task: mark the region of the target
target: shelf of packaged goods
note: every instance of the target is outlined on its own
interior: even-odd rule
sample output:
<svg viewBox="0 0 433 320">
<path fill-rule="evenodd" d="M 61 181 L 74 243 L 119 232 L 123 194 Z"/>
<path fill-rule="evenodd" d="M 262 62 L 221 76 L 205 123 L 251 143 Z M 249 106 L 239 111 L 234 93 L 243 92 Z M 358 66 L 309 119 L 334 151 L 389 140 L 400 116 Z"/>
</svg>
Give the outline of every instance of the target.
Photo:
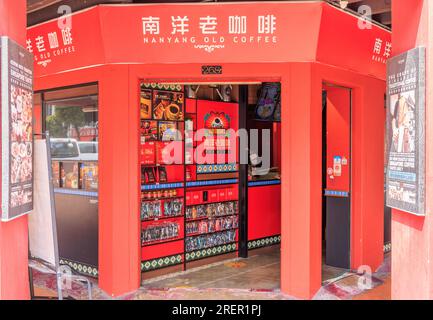
<svg viewBox="0 0 433 320">
<path fill-rule="evenodd" d="M 211 180 L 195 181 L 187 182 L 186 185 L 187 188 L 196 187 L 214 186 L 223 185 L 237 184 L 238 183 L 238 179 L 226 179 L 222 180 Z"/>
<path fill-rule="evenodd" d="M 186 237 L 188 238 L 192 238 L 202 236 L 214 234 L 219 233 L 230 231 L 235 231 L 239 229 L 239 227 L 235 227 L 237 228 L 232 228 L 221 230 L 210 232 L 203 233 L 199 233 L 187 234 Z"/>
<path fill-rule="evenodd" d="M 165 189 L 177 189 L 182 188 L 184 187 L 184 183 L 180 182 L 177 182 L 173 183 L 168 183 L 156 184 L 152 184 L 142 185 L 141 187 L 141 191 L 151 191 Z"/>
<path fill-rule="evenodd" d="M 188 251 L 186 251 L 187 254 L 190 253 L 202 250 L 206 250 L 211 249 L 215 247 L 225 246 L 234 244 L 238 244 L 238 241 L 233 241 L 231 242 L 230 242 L 214 245 L 208 247 L 198 248 Z"/>
<path fill-rule="evenodd" d="M 149 242 L 147 243 L 142 243 L 141 248 L 142 246 L 142 248 L 151 246 L 156 245 L 163 244 L 180 241 L 184 241 L 184 237 L 175 237 L 177 238 L 173 238 L 162 240 Z"/>
<path fill-rule="evenodd" d="M 233 200 L 218 201 L 212 202 L 208 202 L 196 204 L 189 204 L 185 206 L 188 207 L 193 207 L 200 206 L 204 206 L 212 204 L 217 204 L 222 203 L 220 204 L 235 202 L 239 202 L 239 200 L 237 199 Z"/>
<path fill-rule="evenodd" d="M 180 214 L 182 215 L 174 216 L 164 216 L 156 218 L 148 219 L 142 219 L 141 222 L 154 222 L 164 220 L 172 219 L 183 218 L 184 216 L 184 214 Z"/>
<path fill-rule="evenodd" d="M 212 220 L 220 218 L 224 218 L 234 216 L 239 216 L 239 214 L 237 211 L 236 213 L 224 215 L 219 216 L 207 217 L 203 217 L 192 219 L 185 218 L 185 222 L 196 222 L 206 220 Z"/>
<path fill-rule="evenodd" d="M 175 197 L 169 197 L 153 198 L 148 199 L 146 198 L 142 198 L 141 200 L 142 204 L 144 202 L 161 201 L 173 200 L 184 199 L 184 196 L 177 196 Z"/>
</svg>

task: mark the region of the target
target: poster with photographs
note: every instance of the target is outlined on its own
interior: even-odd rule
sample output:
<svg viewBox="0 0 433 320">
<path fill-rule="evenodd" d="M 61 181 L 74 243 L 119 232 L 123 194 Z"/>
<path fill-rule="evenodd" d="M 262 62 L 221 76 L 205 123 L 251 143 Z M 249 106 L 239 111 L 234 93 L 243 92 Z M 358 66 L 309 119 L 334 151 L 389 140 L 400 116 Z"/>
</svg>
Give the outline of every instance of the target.
<svg viewBox="0 0 433 320">
<path fill-rule="evenodd" d="M 165 91 L 153 90 L 153 117 L 155 120 L 182 121 L 184 118 L 184 93 L 178 92 Z"/>
<path fill-rule="evenodd" d="M 255 115 L 256 113 L 256 119 L 266 121 L 280 121 L 281 117 L 281 105 L 280 101 L 281 91 L 281 87 L 280 83 L 264 83 L 262 87 L 256 108 Z"/>
<path fill-rule="evenodd" d="M 386 145 L 388 149 L 386 185 L 386 198 L 387 206 L 417 215 L 425 215 L 425 91 L 425 48 L 419 47 L 388 60 L 387 69 L 387 127 L 386 131 L 387 139 Z"/>
<path fill-rule="evenodd" d="M 157 121 L 143 120 L 141 121 L 140 130 L 141 144 L 145 144 L 147 142 L 154 141 L 158 140 L 158 125 Z"/>
<path fill-rule="evenodd" d="M 140 118 L 143 120 L 151 119 L 152 117 L 152 90 L 148 89 L 143 89 L 141 90 L 140 101 Z"/>
<path fill-rule="evenodd" d="M 159 140 L 162 141 L 176 141 L 181 139 L 180 134 L 177 129 L 177 122 L 164 121 L 163 122 L 159 122 Z"/>
<path fill-rule="evenodd" d="M 2 143 L 2 221 L 8 221 L 33 210 L 33 134 L 32 129 L 33 89 L 33 63 L 32 56 L 25 49 L 6 37 L 1 37 L 1 93 Z"/>
</svg>

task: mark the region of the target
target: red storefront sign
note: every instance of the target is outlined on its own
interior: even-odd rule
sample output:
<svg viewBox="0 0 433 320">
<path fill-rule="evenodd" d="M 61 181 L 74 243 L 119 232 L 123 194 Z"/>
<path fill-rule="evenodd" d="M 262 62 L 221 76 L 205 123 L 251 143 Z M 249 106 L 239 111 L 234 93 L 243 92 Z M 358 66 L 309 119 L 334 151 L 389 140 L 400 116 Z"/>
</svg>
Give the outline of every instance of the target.
<svg viewBox="0 0 433 320">
<path fill-rule="evenodd" d="M 38 75 L 51 74 L 67 69 L 73 69 L 111 63 L 175 63 L 181 61 L 186 63 L 216 64 L 221 63 L 294 62 L 320 61 L 339 65 L 344 64 L 351 69 L 380 77 L 385 73 L 385 61 L 390 52 L 390 32 L 373 25 L 374 32 L 359 28 L 357 19 L 321 3 L 232 3 L 215 6 L 202 4 L 198 5 L 179 5 L 101 6 L 72 15 L 71 27 L 65 27 L 56 20 L 33 27 L 28 30 L 27 48 L 35 54 L 35 66 Z M 342 24 L 348 27 L 343 30 L 337 27 Z M 335 56 L 336 49 L 342 53 Z M 115 21 L 122 21 L 121 25 Z"/>
</svg>

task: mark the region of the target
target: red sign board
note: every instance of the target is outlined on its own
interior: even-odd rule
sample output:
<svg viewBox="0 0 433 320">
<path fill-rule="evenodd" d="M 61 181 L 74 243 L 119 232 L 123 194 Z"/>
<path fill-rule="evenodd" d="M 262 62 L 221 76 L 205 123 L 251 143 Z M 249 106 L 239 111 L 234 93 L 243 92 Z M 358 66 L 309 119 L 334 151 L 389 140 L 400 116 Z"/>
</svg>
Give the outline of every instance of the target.
<svg viewBox="0 0 433 320">
<path fill-rule="evenodd" d="M 384 47 L 390 40 L 390 33 L 376 26 L 363 30 L 358 27 L 358 18 L 348 14 L 321 2 L 301 3 L 255 2 L 257 3 L 179 4 L 136 5 L 127 6 L 103 5 L 71 16 L 72 27 L 66 28 L 55 20 L 30 28 L 28 32 L 28 48 L 35 54 L 36 74 L 42 75 L 101 64 L 116 63 L 199 63 L 203 65 L 219 65 L 223 63 L 248 63 L 321 61 L 383 77 L 385 73 L 385 59 L 379 57 L 376 39 L 381 39 Z"/>
</svg>

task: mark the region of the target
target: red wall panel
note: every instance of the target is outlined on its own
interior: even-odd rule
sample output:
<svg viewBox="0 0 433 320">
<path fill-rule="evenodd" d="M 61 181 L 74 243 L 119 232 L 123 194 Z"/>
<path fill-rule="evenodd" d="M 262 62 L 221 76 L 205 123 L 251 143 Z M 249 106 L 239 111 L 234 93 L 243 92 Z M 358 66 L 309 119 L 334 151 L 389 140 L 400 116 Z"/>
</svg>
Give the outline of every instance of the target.
<svg viewBox="0 0 433 320">
<path fill-rule="evenodd" d="M 281 233 L 281 186 L 277 185 L 272 186 L 254 187 L 248 188 L 248 239 L 249 241 L 282 234 Z"/>
<path fill-rule="evenodd" d="M 350 110 L 351 98 L 349 90 L 333 87 L 325 87 L 327 92 L 327 180 L 326 189 L 334 191 L 341 191 L 350 192 L 350 173 L 351 169 L 350 164 L 351 158 L 350 143 L 351 139 Z"/>
<path fill-rule="evenodd" d="M 431 118 L 433 120 L 433 102 L 431 92 L 431 84 L 433 72 L 432 57 L 433 4 L 431 0 L 415 0 L 411 1 L 399 0 L 394 0 L 392 13 L 393 25 L 393 42 L 395 49 L 395 56 L 417 46 L 425 46 L 427 50 L 426 80 L 428 84 L 428 89 L 426 99 L 426 184 L 425 188 L 426 210 L 426 217 L 420 217 L 394 209 L 392 211 L 391 239 L 392 243 L 392 299 L 400 300 L 413 299 L 433 299 L 433 270 L 431 261 L 433 237 L 433 219 L 431 214 L 433 207 L 433 191 L 432 187 L 433 177 L 433 134 Z"/>
<path fill-rule="evenodd" d="M 0 300 L 17 299 L 30 299 L 28 271 L 28 217 L 24 216 L 9 222 L 0 222 Z M 0 0 L 0 35 L 9 37 L 19 43 L 20 45 L 25 46 L 26 10 L 26 1 L 22 0 L 15 1 L 5 0 Z"/>
</svg>

